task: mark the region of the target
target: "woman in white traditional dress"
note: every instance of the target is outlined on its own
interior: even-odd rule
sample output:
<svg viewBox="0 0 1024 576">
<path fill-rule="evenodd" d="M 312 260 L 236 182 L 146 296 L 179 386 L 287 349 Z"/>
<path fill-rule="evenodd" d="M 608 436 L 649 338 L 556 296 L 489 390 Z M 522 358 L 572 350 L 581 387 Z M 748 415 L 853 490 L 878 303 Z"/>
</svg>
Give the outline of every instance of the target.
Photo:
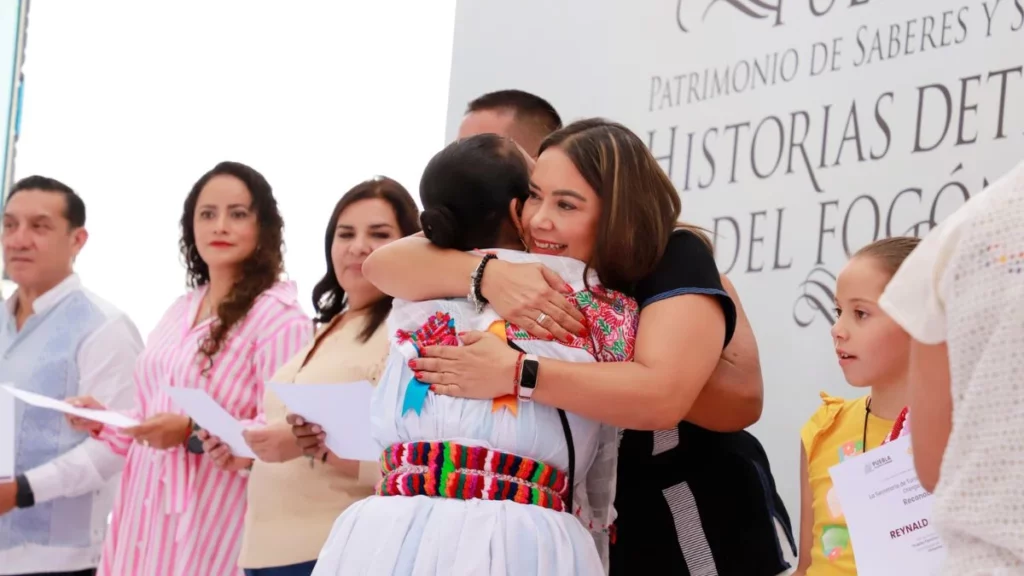
<svg viewBox="0 0 1024 576">
<path fill-rule="evenodd" d="M 499 247 L 486 252 L 475 279 L 491 259 L 542 263 L 568 281 L 564 288 L 578 306 L 589 329 L 562 342 L 537 340 L 500 319 L 483 301 L 476 281 L 468 298 L 411 302 L 396 300 L 388 321 L 392 350 L 372 401 L 372 423 L 376 438 L 385 449 L 381 459 L 383 478 L 376 495 L 357 503 L 340 516 L 319 557 L 314 574 L 593 575 L 607 571 L 608 527 L 612 524 L 617 441 L 616 429 L 529 400 L 536 377 L 536 355 L 580 362 L 631 360 L 638 315 L 636 303 L 603 281 L 600 267 L 590 271 L 595 236 L 600 222 L 617 221 L 601 215 L 616 205 L 581 181 L 573 190 L 560 190 L 553 209 L 573 213 L 547 229 L 544 239 L 531 238 L 531 251 L 547 251 L 548 255 L 526 253 L 517 214 L 525 202 L 538 200 L 539 192 L 531 189 L 527 161 L 512 142 L 494 135 L 480 135 L 452 144 L 432 159 L 421 180 L 423 234 L 438 246 L 467 250 L 477 247 Z M 478 400 L 435 395 L 417 379 L 416 361 L 425 346 L 459 346 L 460 332 L 491 332 L 520 352 L 510 398 Z M 634 233 L 643 234 L 642 221 Z"/>
</svg>

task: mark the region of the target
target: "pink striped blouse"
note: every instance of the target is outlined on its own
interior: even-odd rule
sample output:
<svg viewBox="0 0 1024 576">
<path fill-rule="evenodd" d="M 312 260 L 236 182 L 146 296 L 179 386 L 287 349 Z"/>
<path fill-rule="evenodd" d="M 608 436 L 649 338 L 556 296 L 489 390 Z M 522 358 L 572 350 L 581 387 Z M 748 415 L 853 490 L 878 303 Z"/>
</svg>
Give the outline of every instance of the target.
<svg viewBox="0 0 1024 576">
<path fill-rule="evenodd" d="M 220 471 L 208 457 L 188 453 L 183 446 L 164 451 L 148 448 L 107 427 L 99 435 L 114 451 L 127 456 L 108 536 L 104 545 L 99 575 L 217 576 L 242 574 L 237 566 L 246 504 L 247 478 L 240 473 Z M 135 368 L 136 408 L 128 415 L 140 420 L 162 412 L 182 413 L 164 392 L 163 386 L 202 387 L 237 419 L 256 422 L 262 419 L 263 382 L 311 339 L 314 327 L 298 305 L 295 284 L 281 282 L 272 287 L 259 297 L 248 314 L 232 331 L 207 374 L 201 372 L 210 363 L 197 352 L 202 338 L 209 332 L 211 319 L 191 327 L 206 289 L 202 288 L 177 299 L 151 334 Z"/>
</svg>

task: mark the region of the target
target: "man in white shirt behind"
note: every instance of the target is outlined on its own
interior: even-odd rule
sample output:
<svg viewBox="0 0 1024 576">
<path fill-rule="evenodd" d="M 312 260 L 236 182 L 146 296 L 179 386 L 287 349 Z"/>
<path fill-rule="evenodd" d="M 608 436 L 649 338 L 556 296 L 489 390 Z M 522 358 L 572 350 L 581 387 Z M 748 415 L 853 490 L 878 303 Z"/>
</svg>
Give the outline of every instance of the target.
<svg viewBox="0 0 1024 576">
<path fill-rule="evenodd" d="M 135 361 L 144 346 L 137 329 L 126 315 L 84 289 L 72 266 L 87 239 L 84 202 L 70 187 L 50 178 L 32 176 L 15 183 L 4 208 L 2 241 L 5 270 L 18 287 L 14 295 L 0 306 L 0 382 L 58 399 L 91 395 L 110 408 L 130 408 L 134 401 L 133 373 Z M 95 574 L 123 459 L 92 438 L 73 431 L 58 412 L 18 403 L 16 409 L 15 482 L 0 483 L 0 575 L 56 574 L 82 576 Z"/>
<path fill-rule="evenodd" d="M 910 412 L 914 422 L 910 434 L 917 472 L 924 487 L 935 494 L 934 523 L 948 551 L 942 574 L 953 576 L 1024 574 L 1024 306 L 1024 162 L 937 226 L 908 258 L 886 288 L 880 306 L 913 337 L 910 362 Z"/>
</svg>

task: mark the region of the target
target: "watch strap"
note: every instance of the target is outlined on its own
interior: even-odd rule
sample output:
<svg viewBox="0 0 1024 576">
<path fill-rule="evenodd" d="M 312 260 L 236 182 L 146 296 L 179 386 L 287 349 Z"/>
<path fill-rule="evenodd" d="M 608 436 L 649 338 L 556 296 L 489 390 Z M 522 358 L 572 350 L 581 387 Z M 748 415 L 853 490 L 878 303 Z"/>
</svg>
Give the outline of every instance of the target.
<svg viewBox="0 0 1024 576">
<path fill-rule="evenodd" d="M 15 504 L 17 508 L 29 508 L 35 505 L 34 493 L 29 482 L 24 474 L 16 475 L 15 481 L 17 486 Z"/>
<path fill-rule="evenodd" d="M 539 364 L 539 360 L 537 356 L 533 354 L 526 354 L 522 360 L 518 385 L 520 399 L 526 401 L 530 401 L 536 386 Z"/>
<path fill-rule="evenodd" d="M 186 442 L 186 450 L 190 453 L 200 455 L 204 453 L 203 444 L 202 440 L 198 436 L 198 432 L 202 429 L 199 425 L 193 421 L 192 424 L 192 431 Z"/>
</svg>

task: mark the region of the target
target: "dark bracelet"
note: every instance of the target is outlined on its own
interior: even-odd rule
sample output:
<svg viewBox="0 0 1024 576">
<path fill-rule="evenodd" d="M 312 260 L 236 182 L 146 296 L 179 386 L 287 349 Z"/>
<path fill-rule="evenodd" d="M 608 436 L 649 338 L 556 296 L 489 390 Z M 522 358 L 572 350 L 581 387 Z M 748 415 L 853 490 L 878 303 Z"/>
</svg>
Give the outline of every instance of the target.
<svg viewBox="0 0 1024 576">
<path fill-rule="evenodd" d="M 485 268 L 490 261 L 497 258 L 494 254 L 489 253 L 484 255 L 481 261 L 471 276 L 471 286 L 468 298 L 478 312 L 481 312 L 485 306 L 490 302 L 482 295 L 481 289 L 482 279 Z"/>
<path fill-rule="evenodd" d="M 202 440 L 198 437 L 198 433 L 202 428 L 190 417 L 190 424 L 191 432 L 185 443 L 186 451 L 193 454 L 200 455 L 204 453 L 203 444 Z"/>
<path fill-rule="evenodd" d="M 22 509 L 31 507 L 35 505 L 34 493 L 24 473 L 16 476 L 15 480 L 16 484 L 16 492 L 15 503 L 16 507 Z"/>
</svg>

